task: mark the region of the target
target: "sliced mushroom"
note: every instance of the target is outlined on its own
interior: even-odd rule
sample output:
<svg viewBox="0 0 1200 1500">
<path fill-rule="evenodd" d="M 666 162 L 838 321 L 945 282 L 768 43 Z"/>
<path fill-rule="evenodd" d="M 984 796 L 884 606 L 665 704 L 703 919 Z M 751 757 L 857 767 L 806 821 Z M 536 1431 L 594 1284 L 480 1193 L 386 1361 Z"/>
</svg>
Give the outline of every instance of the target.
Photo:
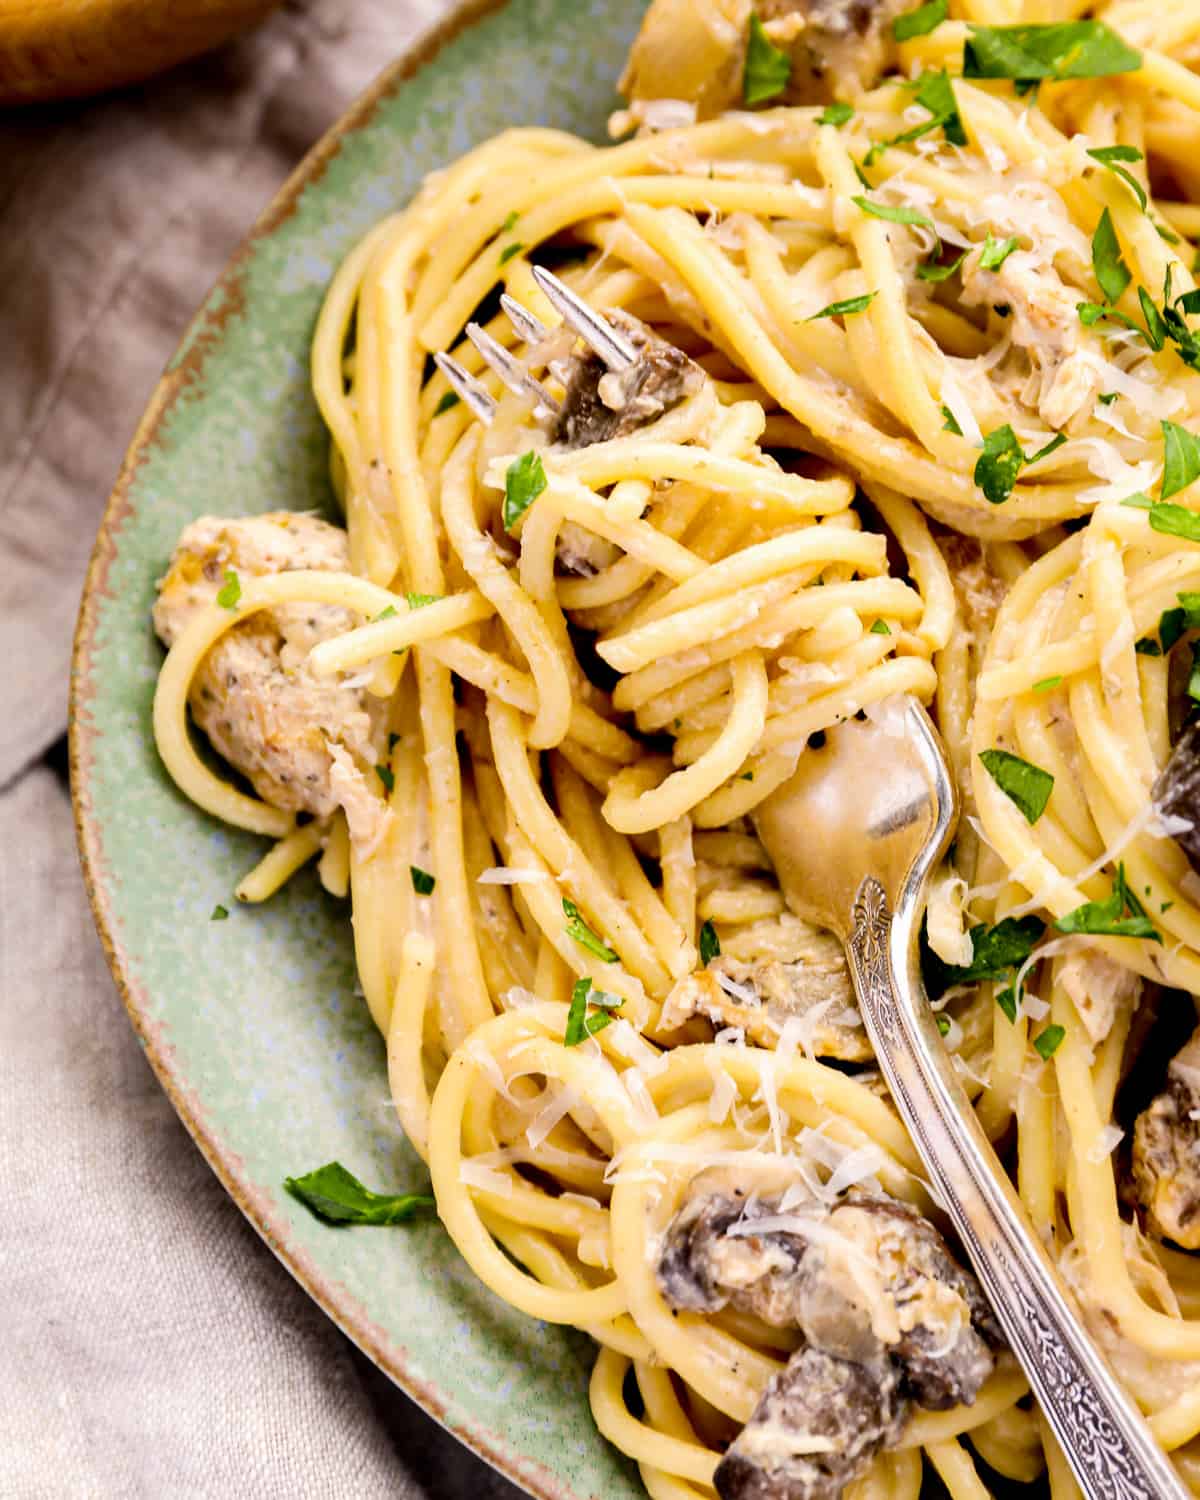
<svg viewBox="0 0 1200 1500">
<path fill-rule="evenodd" d="M 551 433 L 553 441 L 573 449 L 625 436 L 660 416 L 700 389 L 705 373 L 678 348 L 661 339 L 634 318 L 617 310 L 606 310 L 606 315 L 638 353 L 633 363 L 620 371 L 611 371 L 598 354 L 589 349 L 578 350 L 570 356 L 565 395 Z"/>
<path fill-rule="evenodd" d="M 838 1500 L 847 1484 L 864 1472 L 877 1452 L 899 1442 L 909 1411 L 895 1366 L 884 1357 L 862 1365 L 806 1346 L 793 1355 L 784 1370 L 768 1383 L 749 1421 L 732 1443 L 715 1471 L 714 1484 L 722 1500 Z"/>
<path fill-rule="evenodd" d="M 1188 821 L 1192 826 L 1175 833 L 1175 838 L 1195 870 L 1200 871 L 1200 719 L 1196 719 L 1186 726 L 1180 735 L 1164 768 L 1153 786 L 1152 799 L 1158 813 Z"/>
<path fill-rule="evenodd" d="M 797 1328 L 806 1342 L 783 1374 L 770 1384 L 747 1427 L 729 1451 L 721 1495 L 835 1497 L 878 1449 L 899 1440 L 907 1398 L 932 1411 L 972 1403 L 992 1369 L 1003 1338 L 974 1277 L 955 1262 L 937 1229 L 916 1211 L 878 1191 L 853 1189 L 830 1202 L 806 1188 L 798 1172 L 783 1167 L 753 1175 L 715 1168 L 697 1175 L 663 1239 L 656 1275 L 664 1300 L 677 1309 L 712 1313 L 730 1305 L 774 1326 Z M 862 1425 L 842 1425 L 838 1393 L 850 1391 L 862 1408 Z M 809 1379 L 815 1381 L 811 1404 L 804 1392 Z"/>
<path fill-rule="evenodd" d="M 1200 1249 L 1200 1027 L 1168 1065 L 1165 1088 L 1138 1117 L 1133 1131 L 1132 1170 L 1134 1191 L 1152 1233 L 1171 1240 L 1186 1249 Z"/>
</svg>

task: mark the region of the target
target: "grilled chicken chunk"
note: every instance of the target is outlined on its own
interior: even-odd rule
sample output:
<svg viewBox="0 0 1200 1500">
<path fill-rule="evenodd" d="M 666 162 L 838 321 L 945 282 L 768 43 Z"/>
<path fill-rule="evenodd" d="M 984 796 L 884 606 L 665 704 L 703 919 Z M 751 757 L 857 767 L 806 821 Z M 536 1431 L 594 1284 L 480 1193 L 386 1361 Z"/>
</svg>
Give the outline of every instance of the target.
<svg viewBox="0 0 1200 1500">
<path fill-rule="evenodd" d="M 1166 1087 L 1136 1119 L 1132 1155 L 1133 1187 L 1151 1232 L 1190 1250 L 1200 1249 L 1200 1027 L 1168 1065 Z"/>
<path fill-rule="evenodd" d="M 370 765 L 377 759 L 363 690 L 311 675 L 305 661 L 311 647 L 352 627 L 356 620 L 348 610 L 328 605 L 297 603 L 259 611 L 231 629 L 207 654 L 193 679 L 189 701 L 196 722 L 217 751 L 248 778 L 262 799 L 283 810 L 328 817 L 340 804 L 361 799 L 366 786 L 355 762 Z M 300 568 L 339 572 L 349 566 L 346 532 L 313 516 L 280 512 L 235 520 L 206 516 L 184 528 L 152 611 L 155 630 L 166 645 L 172 644 L 199 608 L 213 604 L 230 571 L 241 580 Z M 382 807 L 378 796 L 370 798 L 372 808 Z"/>
<path fill-rule="evenodd" d="M 867 1062 L 873 1057 L 856 1007 L 841 945 L 833 936 L 788 913 L 778 919 L 751 924 L 725 944 L 724 952 L 706 967 L 676 982 L 662 1013 L 664 1026 L 681 1025 L 696 1013 L 709 1019 L 716 1027 L 739 1026 L 758 1047 L 775 1048 L 788 1022 L 798 1018 L 801 1047 L 815 1055 L 856 1062 Z"/>
<path fill-rule="evenodd" d="M 571 354 L 564 400 L 551 433 L 553 441 L 573 449 L 629 435 L 696 392 L 704 381 L 704 372 L 678 348 L 657 337 L 635 318 L 614 308 L 606 311 L 605 317 L 620 330 L 639 353 L 635 363 L 621 372 L 611 372 L 595 352 L 587 348 Z"/>
<path fill-rule="evenodd" d="M 731 1448 L 729 1466 L 718 1469 L 717 1487 L 723 1498 L 792 1495 L 808 1500 L 834 1500 L 880 1448 L 898 1441 L 909 1400 L 934 1411 L 973 1401 L 992 1370 L 1002 1337 L 974 1277 L 956 1263 L 935 1227 L 907 1206 L 880 1192 L 854 1189 L 830 1204 L 784 1183 L 783 1171 L 759 1173 L 752 1191 L 743 1174 L 717 1168 L 697 1175 L 664 1237 L 656 1274 L 663 1297 L 673 1308 L 712 1313 L 730 1305 L 773 1326 L 797 1327 L 806 1340 L 783 1374 L 769 1385 L 750 1422 Z M 861 1421 L 847 1421 L 841 1407 L 847 1391 L 862 1405 Z"/>
<path fill-rule="evenodd" d="M 693 104 L 699 119 L 743 106 L 743 84 L 751 17 L 756 11 L 772 44 L 788 53 L 793 65 L 785 102 L 810 102 L 859 93 L 876 82 L 893 58 L 891 25 L 896 16 L 914 8 L 919 0 L 757 0 L 653 0 L 631 51 L 619 88 L 630 101 L 634 117 L 646 118 L 646 104 L 662 99 Z"/>
<path fill-rule="evenodd" d="M 1066 285 L 1053 266 L 1040 260 L 1031 252 L 1015 250 L 993 271 L 980 266 L 981 248 L 969 254 L 962 268 L 962 302 L 967 305 L 1009 307 L 1012 344 L 1029 358 L 1029 373 L 1019 396 L 1026 406 L 1037 411 L 1050 428 L 1062 430 L 1080 410 L 1090 410 L 1102 386 L 1098 360 L 1088 357 L 1088 340 L 1076 310 L 1082 294 Z"/>
<path fill-rule="evenodd" d="M 715 1471 L 714 1483 L 722 1500 L 826 1500 L 842 1495 L 844 1486 L 862 1473 L 880 1450 L 897 1444 L 909 1412 L 896 1367 L 883 1357 L 865 1365 L 806 1346 L 795 1354 L 783 1371 L 770 1380 L 749 1421 L 732 1443 Z"/>
<path fill-rule="evenodd" d="M 1195 870 L 1200 871 L 1200 719 L 1196 719 L 1184 728 L 1152 790 L 1152 799 L 1158 813 L 1189 820 L 1193 826 L 1174 835 Z"/>
</svg>

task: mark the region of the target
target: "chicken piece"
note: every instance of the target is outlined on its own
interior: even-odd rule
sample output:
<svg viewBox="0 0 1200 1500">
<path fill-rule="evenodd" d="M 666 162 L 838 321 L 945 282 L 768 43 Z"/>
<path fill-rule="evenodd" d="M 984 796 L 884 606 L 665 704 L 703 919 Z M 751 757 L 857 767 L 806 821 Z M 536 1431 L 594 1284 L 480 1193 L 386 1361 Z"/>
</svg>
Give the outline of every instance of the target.
<svg viewBox="0 0 1200 1500">
<path fill-rule="evenodd" d="M 862 1474 L 879 1451 L 896 1446 L 907 1422 L 909 1406 L 902 1393 L 897 1369 L 884 1357 L 867 1364 L 855 1363 L 806 1346 L 793 1355 L 784 1370 L 769 1381 L 747 1424 L 733 1441 L 715 1471 L 714 1484 L 722 1500 L 838 1500 L 846 1485 Z"/>
<path fill-rule="evenodd" d="M 995 1365 L 992 1351 L 1003 1339 L 974 1277 L 956 1264 L 936 1228 L 912 1209 L 882 1193 L 854 1189 L 830 1203 L 808 1196 L 798 1174 L 790 1186 L 783 1186 L 783 1169 L 757 1175 L 752 1184 L 724 1169 L 698 1174 L 664 1236 L 656 1277 L 665 1300 L 675 1308 L 714 1313 L 729 1304 L 774 1326 L 798 1327 L 810 1347 L 859 1365 L 890 1359 L 901 1374 L 904 1392 L 925 1408 L 939 1410 L 972 1401 Z"/>
<path fill-rule="evenodd" d="M 787 1023 L 797 1019 L 800 1045 L 814 1055 L 855 1062 L 869 1062 L 873 1056 L 853 996 L 842 947 L 832 935 L 788 913 L 777 919 L 748 925 L 725 944 L 724 952 L 705 967 L 675 983 L 663 1011 L 664 1026 L 679 1026 L 696 1013 L 720 1027 L 741 1027 L 756 1045 L 775 1049 Z"/>
<path fill-rule="evenodd" d="M 1186 820 L 1193 826 L 1175 834 L 1176 841 L 1184 851 L 1193 869 L 1200 873 L 1200 719 L 1196 719 L 1186 726 L 1179 737 L 1165 766 L 1153 786 L 1152 799 L 1158 814 Z"/>
<path fill-rule="evenodd" d="M 963 624 L 977 650 L 982 653 L 990 637 L 996 614 L 1007 592 L 1007 585 L 988 567 L 982 543 L 976 539 L 939 527 L 935 531 L 937 542 L 949 569 L 961 609 Z"/>
<path fill-rule="evenodd" d="M 635 363 L 621 372 L 611 372 L 595 352 L 587 348 L 572 354 L 564 399 L 551 433 L 552 441 L 574 449 L 628 435 L 697 392 L 705 379 L 703 370 L 677 347 L 657 337 L 632 316 L 611 308 L 605 315 L 639 352 Z"/>
<path fill-rule="evenodd" d="M 1151 1232 L 1189 1250 L 1200 1249 L 1200 1027 L 1168 1065 L 1165 1088 L 1138 1117 L 1135 1124 L 1132 1153 L 1133 1188 Z"/>
<path fill-rule="evenodd" d="M 312 676 L 305 663 L 309 651 L 316 643 L 349 630 L 356 622 L 350 611 L 335 606 L 297 603 L 259 611 L 231 629 L 207 654 L 193 678 L 188 699 L 196 722 L 222 756 L 248 778 L 260 798 L 283 810 L 327 818 L 346 797 L 347 787 L 334 787 L 331 744 L 364 766 L 377 760 L 363 689 Z M 155 631 L 169 647 L 200 608 L 213 604 L 229 570 L 241 580 L 302 568 L 336 572 L 349 567 L 346 532 L 307 514 L 279 512 L 234 520 L 206 516 L 184 528 L 152 611 Z M 356 794 L 364 784 L 361 770 L 351 762 L 350 772 Z"/>
<path fill-rule="evenodd" d="M 654 118 L 648 106 L 662 100 L 690 103 L 701 120 L 743 106 L 743 83 L 751 18 L 756 10 L 770 43 L 790 54 L 792 69 L 788 89 L 778 102 L 816 102 L 856 94 L 873 85 L 893 61 L 892 24 L 896 16 L 914 8 L 920 0 L 758 0 L 757 6 L 750 0 L 652 0 L 632 49 L 618 88 L 630 100 L 633 119 Z"/>
<path fill-rule="evenodd" d="M 981 248 L 967 256 L 962 268 L 962 302 L 969 306 L 1007 306 L 1010 310 L 1010 332 L 1013 346 L 1029 356 L 1030 373 L 1020 398 L 1052 428 L 1060 431 L 1080 410 L 1091 410 L 1102 383 L 1097 361 L 1090 356 L 1087 338 L 1076 309 L 1082 294 L 1067 287 L 1053 266 L 1029 251 L 1014 250 L 995 271 L 980 268 Z"/>
</svg>

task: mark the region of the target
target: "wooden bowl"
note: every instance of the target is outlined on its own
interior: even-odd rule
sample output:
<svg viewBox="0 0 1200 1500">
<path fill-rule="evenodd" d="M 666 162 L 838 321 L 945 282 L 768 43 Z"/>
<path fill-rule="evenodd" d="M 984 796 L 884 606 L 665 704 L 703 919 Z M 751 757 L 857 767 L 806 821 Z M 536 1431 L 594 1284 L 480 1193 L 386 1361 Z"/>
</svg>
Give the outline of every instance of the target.
<svg viewBox="0 0 1200 1500">
<path fill-rule="evenodd" d="M 214 47 L 265 16 L 279 0 L 0 0 L 0 105 L 83 96 L 139 80 Z"/>
</svg>

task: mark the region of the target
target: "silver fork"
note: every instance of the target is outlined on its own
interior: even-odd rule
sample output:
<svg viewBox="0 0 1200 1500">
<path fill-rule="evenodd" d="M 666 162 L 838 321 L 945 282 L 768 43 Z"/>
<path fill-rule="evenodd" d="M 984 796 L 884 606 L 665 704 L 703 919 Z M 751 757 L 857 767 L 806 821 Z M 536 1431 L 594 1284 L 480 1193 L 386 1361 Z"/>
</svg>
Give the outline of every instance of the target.
<svg viewBox="0 0 1200 1500">
<path fill-rule="evenodd" d="M 917 939 L 930 873 L 952 837 L 958 814 L 955 792 L 938 736 L 923 708 L 911 697 L 903 700 L 903 734 L 896 735 L 870 722 L 848 721 L 827 732 L 824 749 L 806 749 L 792 778 L 762 803 L 752 816 L 791 910 L 841 937 L 867 1033 L 893 1101 L 1087 1500 L 1190 1500 L 1190 1494 L 1087 1333 L 1074 1300 L 1032 1226 L 975 1114 L 936 1027 L 920 976 Z M 623 335 L 548 271 L 533 267 L 538 284 L 565 322 L 615 372 L 628 368 L 637 355 Z M 507 386 L 554 412 L 560 404 L 526 367 L 474 323 L 466 332 L 485 362 Z M 435 362 L 473 413 L 486 424 L 494 418 L 496 403 L 481 383 L 450 356 L 438 354 Z M 501 304 L 518 336 L 536 348 L 550 332 L 527 308 L 506 295 Z"/>
<path fill-rule="evenodd" d="M 636 364 L 637 350 L 619 330 L 582 300 L 554 274 L 537 265 L 531 269 L 536 282 L 569 329 L 580 337 L 599 356 L 609 370 L 617 374 Z M 466 326 L 465 333 L 485 363 L 510 391 L 529 397 L 548 414 L 560 411 L 561 403 L 529 369 L 476 322 Z M 471 412 L 487 426 L 494 418 L 497 403 L 481 382 L 449 354 L 441 352 L 434 355 L 435 363 Z M 506 293 L 501 298 L 501 306 L 518 337 L 531 346 L 540 345 L 552 332 L 522 304 Z"/>
<path fill-rule="evenodd" d="M 1186 1500 L 1189 1493 L 1084 1328 L 1078 1310 L 977 1120 L 937 1030 L 920 977 L 917 937 L 931 871 L 951 839 L 958 816 L 954 788 L 937 734 L 917 700 L 905 698 L 902 724 L 884 726 L 852 720 L 827 731 L 824 747 L 806 749 L 791 780 L 766 799 L 752 816 L 791 910 L 841 937 L 866 1030 L 892 1097 L 941 1202 L 952 1221 L 1007 1337 L 1088 1500 Z"/>
</svg>

